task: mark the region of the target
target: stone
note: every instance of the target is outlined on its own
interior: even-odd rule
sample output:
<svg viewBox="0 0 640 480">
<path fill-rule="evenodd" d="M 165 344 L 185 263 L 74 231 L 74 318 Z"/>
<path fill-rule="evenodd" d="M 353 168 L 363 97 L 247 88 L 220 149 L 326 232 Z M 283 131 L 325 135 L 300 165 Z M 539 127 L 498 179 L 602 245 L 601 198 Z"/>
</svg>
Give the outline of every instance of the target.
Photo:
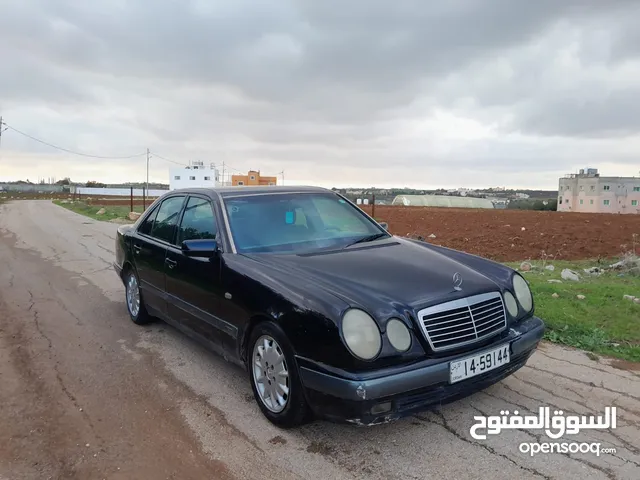
<svg viewBox="0 0 640 480">
<path fill-rule="evenodd" d="M 548 282 L 549 283 L 559 284 L 564 283 L 560 280 L 556 279 L 549 279 Z"/>
<path fill-rule="evenodd" d="M 106 213 L 106 209 L 104 208 L 99 209 L 96 213 L 96 215 L 104 215 Z"/>
<path fill-rule="evenodd" d="M 580 276 L 575 272 L 569 269 L 565 269 L 561 272 L 561 276 L 564 280 L 579 281 L 580 281 Z"/>
<path fill-rule="evenodd" d="M 585 269 L 584 268 L 584 272 L 589 275 L 596 276 L 598 276 L 602 274 L 602 269 L 601 269 L 598 267 L 593 267 Z"/>
<path fill-rule="evenodd" d="M 525 227 L 521 227 L 521 231 L 525 231 L 527 229 Z"/>
<path fill-rule="evenodd" d="M 136 212 L 130 212 L 128 215 L 128 219 L 134 221 L 138 219 L 141 215 L 140 213 Z"/>
<path fill-rule="evenodd" d="M 579 300 L 584 300 L 586 297 L 583 295 L 578 295 L 575 297 Z"/>
<path fill-rule="evenodd" d="M 555 270 L 555 266 L 553 265 L 549 265 L 545 266 L 545 269 L 549 271 L 553 271 Z"/>
<path fill-rule="evenodd" d="M 559 298 L 559 294 L 555 293 L 553 293 L 552 296 L 554 298 Z"/>
<path fill-rule="evenodd" d="M 638 298 L 634 298 L 633 302 L 640 305 L 640 297 Z"/>
<path fill-rule="evenodd" d="M 523 271 L 530 271 L 532 270 L 532 266 L 531 263 L 527 262 L 522 262 L 520 266 L 520 270 Z"/>
<path fill-rule="evenodd" d="M 633 301 L 637 298 L 632 295 L 623 295 L 623 299 L 631 301 Z"/>
<path fill-rule="evenodd" d="M 436 238 L 436 235 L 435 234 L 431 234 L 430 233 L 429 238 Z"/>
</svg>

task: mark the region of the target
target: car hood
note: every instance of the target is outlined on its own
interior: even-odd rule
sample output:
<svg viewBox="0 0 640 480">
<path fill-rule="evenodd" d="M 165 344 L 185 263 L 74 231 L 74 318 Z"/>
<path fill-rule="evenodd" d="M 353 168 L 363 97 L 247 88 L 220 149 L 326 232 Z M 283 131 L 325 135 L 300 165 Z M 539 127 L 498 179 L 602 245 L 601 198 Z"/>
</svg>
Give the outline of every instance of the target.
<svg viewBox="0 0 640 480">
<path fill-rule="evenodd" d="M 245 254 L 250 258 L 274 271 L 305 280 L 305 285 L 311 283 L 334 294 L 353 306 L 360 306 L 373 313 L 377 311 L 382 315 L 387 315 L 390 308 L 400 311 L 425 307 L 434 304 L 479 293 L 500 290 L 495 281 L 443 252 L 430 249 L 427 244 L 419 244 L 396 237 L 391 239 L 353 246 L 343 250 L 310 254 L 268 254 Z M 462 279 L 461 290 L 454 289 L 454 276 L 457 272 Z"/>
</svg>

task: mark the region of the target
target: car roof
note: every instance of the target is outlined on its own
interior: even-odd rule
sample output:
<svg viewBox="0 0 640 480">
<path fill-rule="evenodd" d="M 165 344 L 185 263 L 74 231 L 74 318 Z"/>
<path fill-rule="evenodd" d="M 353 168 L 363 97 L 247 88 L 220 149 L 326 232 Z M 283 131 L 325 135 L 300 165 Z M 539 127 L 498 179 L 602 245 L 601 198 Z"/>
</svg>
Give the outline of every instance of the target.
<svg viewBox="0 0 640 480">
<path fill-rule="evenodd" d="M 217 194 L 223 197 L 238 196 L 274 193 L 289 193 L 306 192 L 304 193 L 315 192 L 322 193 L 333 192 L 325 188 L 313 186 L 226 186 L 228 187 L 196 188 L 182 188 L 169 191 L 171 194 L 180 193 L 198 193 L 210 196 Z"/>
</svg>

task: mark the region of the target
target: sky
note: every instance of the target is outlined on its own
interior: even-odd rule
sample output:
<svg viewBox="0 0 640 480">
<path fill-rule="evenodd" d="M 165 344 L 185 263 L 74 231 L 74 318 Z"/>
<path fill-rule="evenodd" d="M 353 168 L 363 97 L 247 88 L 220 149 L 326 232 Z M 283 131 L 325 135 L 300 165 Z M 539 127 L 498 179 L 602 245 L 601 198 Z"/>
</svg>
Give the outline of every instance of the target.
<svg viewBox="0 0 640 480">
<path fill-rule="evenodd" d="M 0 0 L 0 113 L 9 128 L 2 133 L 0 149 L 0 181 L 68 176 L 75 181 L 125 182 L 146 180 L 146 148 L 151 150 L 149 181 L 168 183 L 170 167 L 196 160 L 223 165 L 231 173 L 256 169 L 267 175 L 284 171 L 285 183 L 343 187 L 475 188 L 496 186 L 556 189 L 559 176 L 589 167 L 598 168 L 602 175 L 640 176 L 640 2 L 633 0 L 449 0 L 440 3 L 421 0 L 228 0 Z M 72 151 L 105 158 L 74 155 L 36 142 L 17 131 Z"/>
</svg>

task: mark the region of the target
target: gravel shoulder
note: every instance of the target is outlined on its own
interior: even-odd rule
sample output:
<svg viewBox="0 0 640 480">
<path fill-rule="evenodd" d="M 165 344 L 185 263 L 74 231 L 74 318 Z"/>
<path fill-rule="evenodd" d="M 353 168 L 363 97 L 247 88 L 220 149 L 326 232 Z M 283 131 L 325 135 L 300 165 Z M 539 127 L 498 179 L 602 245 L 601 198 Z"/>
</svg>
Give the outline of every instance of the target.
<svg viewBox="0 0 640 480">
<path fill-rule="evenodd" d="M 468 478 L 636 478 L 640 463 L 640 372 L 637 364 L 590 358 L 582 352 L 545 343 L 522 371 L 485 391 L 433 412 L 368 429 L 317 422 L 294 431 L 282 431 L 264 421 L 252 398 L 250 386 L 243 372 L 163 323 L 140 328 L 129 321 L 123 299 L 123 288 L 111 267 L 116 224 L 91 220 L 45 201 L 22 201 L 0 205 L 0 433 L 0 478 L 18 479 L 49 478 L 180 478 L 252 479 L 257 478 L 379 479 Z M 496 415 L 503 409 L 535 414 L 539 406 L 550 406 L 572 414 L 600 415 L 607 406 L 618 406 L 618 428 L 613 431 L 584 431 L 569 440 L 596 442 L 618 449 L 615 454 L 542 454 L 532 457 L 517 450 L 521 442 L 547 441 L 536 432 L 510 430 L 481 442 L 469 436 L 474 414 Z"/>
</svg>

